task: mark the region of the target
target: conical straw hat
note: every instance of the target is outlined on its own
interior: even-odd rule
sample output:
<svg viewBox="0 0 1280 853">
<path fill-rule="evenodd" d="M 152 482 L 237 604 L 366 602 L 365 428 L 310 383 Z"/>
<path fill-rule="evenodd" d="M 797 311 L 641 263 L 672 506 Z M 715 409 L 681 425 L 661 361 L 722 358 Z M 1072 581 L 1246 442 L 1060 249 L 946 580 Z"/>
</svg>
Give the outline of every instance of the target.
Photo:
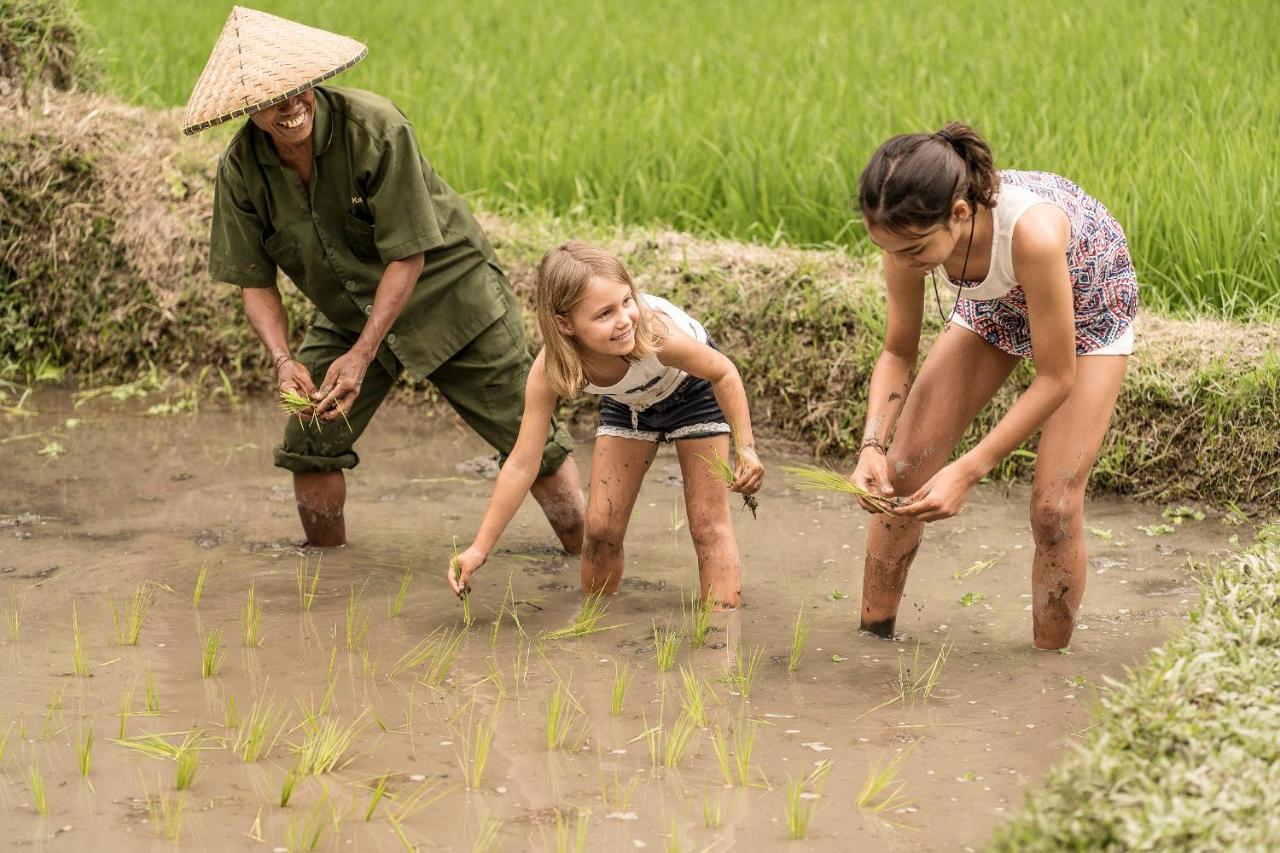
<svg viewBox="0 0 1280 853">
<path fill-rule="evenodd" d="M 188 102 L 184 119 L 184 133 L 191 134 L 241 115 L 248 115 L 296 95 L 351 67 L 367 55 L 367 47 L 356 40 L 254 10 L 236 6 L 232 10 Z"/>
</svg>

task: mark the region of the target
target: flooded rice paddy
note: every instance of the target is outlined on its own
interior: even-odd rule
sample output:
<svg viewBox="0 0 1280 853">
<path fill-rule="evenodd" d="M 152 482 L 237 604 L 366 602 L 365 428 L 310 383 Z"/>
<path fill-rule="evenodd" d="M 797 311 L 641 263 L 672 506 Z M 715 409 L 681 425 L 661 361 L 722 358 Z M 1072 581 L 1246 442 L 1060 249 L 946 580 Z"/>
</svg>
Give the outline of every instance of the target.
<svg viewBox="0 0 1280 853">
<path fill-rule="evenodd" d="M 288 475 L 269 464 L 281 424 L 269 402 L 165 418 L 105 402 L 78 411 L 63 391 L 38 397 L 38 416 L 0 421 L 5 489 L 0 494 L 0 599 L 10 617 L 0 654 L 0 836 L 19 849 L 168 850 L 172 834 L 184 849 L 755 850 L 803 844 L 814 850 L 977 849 L 1082 733 L 1094 693 L 1160 642 L 1195 601 L 1190 564 L 1224 547 L 1231 530 L 1211 518 L 1174 524 L 1157 507 L 1105 499 L 1089 504 L 1090 571 L 1078 630 L 1069 655 L 1032 651 L 1026 490 L 982 486 L 958 518 L 929 526 L 907 588 L 894 643 L 856 632 L 867 516 L 842 497 L 789 491 L 778 466 L 798 460 L 764 450 L 767 474 L 759 518 L 735 517 L 744 563 L 744 607 L 713 616 L 701 647 L 692 647 L 684 597 L 697 583 L 674 452 L 662 450 L 643 489 L 627 536 L 627 578 L 592 635 L 541 641 L 538 634 L 569 625 L 580 605 L 577 560 L 564 556 L 531 499 L 474 582 L 471 627 L 442 579 L 454 537 L 469 543 L 493 483 L 473 461 L 487 448 L 451 420 L 388 405 L 360 443 L 362 465 L 349 477 L 348 547 L 323 553 L 303 550 Z M 679 635 L 673 668 L 659 672 L 653 626 Z M 798 613 L 809 627 L 802 655 L 789 670 Z M 617 714 L 613 710 L 617 674 L 627 683 Z M 807 841 L 788 841 L 807 817 Z"/>
</svg>

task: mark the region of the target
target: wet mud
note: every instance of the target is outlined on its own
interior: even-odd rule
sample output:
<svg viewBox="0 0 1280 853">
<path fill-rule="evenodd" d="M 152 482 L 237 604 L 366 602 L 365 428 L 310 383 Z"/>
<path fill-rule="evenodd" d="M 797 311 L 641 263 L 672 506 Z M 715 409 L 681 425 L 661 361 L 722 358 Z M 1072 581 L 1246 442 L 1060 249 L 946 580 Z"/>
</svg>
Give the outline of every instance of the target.
<svg viewBox="0 0 1280 853">
<path fill-rule="evenodd" d="M 493 485 L 483 444 L 451 421 L 393 404 L 380 413 L 360 445 L 362 465 L 348 476 L 347 547 L 323 552 L 303 547 L 289 476 L 269 464 L 283 422 L 266 401 L 191 416 L 153 417 L 118 405 L 73 413 L 68 395 L 48 392 L 37 401 L 38 417 L 0 421 L 3 439 L 52 429 L 73 415 L 83 423 L 60 437 L 65 455 L 41 456 L 39 440 L 0 444 L 0 605 L 20 607 L 17 635 L 0 635 L 0 768 L 0 836 L 22 849 L 121 851 L 170 848 L 147 813 L 158 794 L 174 795 L 177 762 L 127 747 L 150 732 L 174 744 L 197 732 L 198 771 L 182 799 L 181 847 L 281 850 L 318 831 L 318 850 L 470 849 L 487 837 L 500 850 L 557 849 L 557 819 L 572 838 L 584 820 L 586 849 L 758 850 L 788 845 L 788 782 L 809 778 L 797 803 L 812 810 L 806 845 L 814 850 L 978 849 L 1081 734 L 1093 696 L 1183 621 L 1195 598 L 1191 564 L 1225 548 L 1232 529 L 1209 517 L 1151 537 L 1138 527 L 1162 524 L 1160 507 L 1112 499 L 1086 506 L 1090 570 L 1068 654 L 1032 650 L 1030 491 L 981 486 L 957 519 L 927 525 L 890 641 L 857 631 L 867 516 L 845 497 L 788 490 L 779 465 L 796 461 L 764 450 L 766 510 L 755 519 L 732 500 L 743 565 L 743 607 L 715 615 L 701 648 L 683 638 L 672 671 L 657 671 L 653 626 L 678 628 L 697 575 L 674 451 L 661 449 L 643 488 L 626 539 L 627 574 L 594 635 L 540 643 L 538 633 L 567 625 L 578 609 L 577 560 L 563 555 L 533 499 L 527 501 L 489 562 L 472 579 L 470 629 L 444 580 L 453 539 L 469 542 Z M 309 734 L 303 714 L 320 711 L 355 733 L 331 771 L 299 779 L 285 808 L 280 793 Z M 255 702 L 271 698 L 290 719 L 255 763 L 244 763 L 235 749 Z M 676 767 L 661 766 L 688 693 L 680 669 L 704 684 L 706 725 L 696 725 Z M 725 784 L 713 740 L 755 728 L 748 786 Z M 112 615 L 146 581 L 154 596 L 136 646 L 116 644 Z M 401 671 L 406 652 L 440 629 L 461 632 L 457 655 L 444 673 L 430 671 L 442 654 Z M 564 749 L 546 749 L 546 709 L 560 683 L 576 703 Z M 896 758 L 900 800 L 857 802 L 870 773 Z M 477 720 L 495 724 L 483 776 L 468 790 Z M 250 584 L 262 609 L 259 646 L 244 646 L 242 617 Z M 747 697 L 725 676 L 758 647 L 761 661 Z M 202 643 L 221 629 L 224 655 L 216 675 L 202 677 Z M 310 610 L 303 611 L 296 576 L 301 561 L 319 576 Z M 798 666 L 788 671 L 797 613 L 810 628 Z M 619 715 L 610 710 L 615 671 L 625 666 L 631 677 Z M 73 605 L 89 676 L 74 676 Z M 94 732 L 88 777 L 81 777 L 76 746 Z M 50 814 L 38 815 L 29 777 L 36 767 Z M 391 615 L 406 568 L 414 573 L 398 616 Z M 199 607 L 191 601 L 201 566 L 208 567 Z M 591 455 L 585 442 L 576 453 L 585 478 Z M 365 820 L 381 778 L 385 792 Z"/>
</svg>

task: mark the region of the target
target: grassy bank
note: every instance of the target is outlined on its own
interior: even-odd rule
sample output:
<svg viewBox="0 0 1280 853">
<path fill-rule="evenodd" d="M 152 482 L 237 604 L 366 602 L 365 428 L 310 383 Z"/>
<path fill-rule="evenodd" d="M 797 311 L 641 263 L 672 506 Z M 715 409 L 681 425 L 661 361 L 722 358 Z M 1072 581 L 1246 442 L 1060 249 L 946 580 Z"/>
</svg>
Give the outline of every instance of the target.
<svg viewBox="0 0 1280 853">
<path fill-rule="evenodd" d="M 1052 771 L 1044 788 L 1030 795 L 1024 809 L 999 832 L 993 846 L 1000 851 L 1051 850 L 1272 850 L 1280 833 L 1280 704 L 1275 701 L 1280 675 L 1280 528 L 1274 525 L 1257 548 L 1232 559 L 1205 576 L 1200 602 L 1185 629 L 1159 649 L 1125 681 L 1103 692 L 1096 720 L 1079 752 Z"/>
<path fill-rule="evenodd" d="M 167 370 L 224 370 L 240 387 L 263 387 L 269 376 L 258 341 L 243 318 L 236 289 L 210 281 L 205 271 L 215 140 L 181 138 L 176 114 L 123 106 L 107 98 L 72 93 L 49 95 L 39 109 L 25 109 L 13 95 L 0 101 L 0 186 L 4 215 L 0 220 L 0 361 L 17 366 L 56 361 L 85 383 L 133 378 L 150 363 Z M 765 428 L 826 453 L 848 453 L 860 436 L 865 389 L 882 335 L 883 296 L 875 268 L 848 251 L 774 248 L 638 228 L 614 229 L 579 220 L 488 215 L 483 218 L 518 289 L 527 301 L 533 265 L 547 247 L 571 235 L 597 240 L 619 252 L 645 287 L 691 308 L 739 364 L 748 385 L 756 418 Z M 1280 324 L 1172 320 L 1147 313 L 1141 317 L 1140 344 L 1093 481 L 1095 489 L 1151 498 L 1273 503 L 1280 494 L 1280 435 L 1274 430 L 1274 413 L 1280 409 Z M 974 428 L 986 429 L 1031 376 L 1025 369 Z M 1005 475 L 1022 475 L 1034 456 L 1034 445 L 1005 465 Z M 309 313 L 295 297 L 290 316 L 298 333 Z"/>
<path fill-rule="evenodd" d="M 270 0 L 255 7 L 364 39 L 371 57 L 340 80 L 378 91 L 400 103 L 418 127 L 425 149 L 455 187 L 482 195 L 490 209 L 572 211 L 601 225 L 646 225 L 761 242 L 826 243 L 866 248 L 846 208 L 860 169 L 875 146 L 891 133 L 936 128 L 949 118 L 967 119 L 990 136 L 1002 166 L 1053 170 L 1071 177 L 1106 203 L 1126 226 L 1149 307 L 1251 318 L 1259 302 L 1274 316 L 1280 291 L 1280 173 L 1272 129 L 1280 124 L 1279 4 L 1238 0 L 1084 0 L 1064 8 L 1007 0 L 938 5 L 922 0 L 883 3 L 654 0 L 643 7 L 611 0 L 566 0 L 560 3 L 418 4 L 373 0 L 361 4 Z M 227 5 L 85 0 L 80 5 L 100 39 L 109 89 L 136 104 L 183 105 L 226 15 Z"/>
</svg>

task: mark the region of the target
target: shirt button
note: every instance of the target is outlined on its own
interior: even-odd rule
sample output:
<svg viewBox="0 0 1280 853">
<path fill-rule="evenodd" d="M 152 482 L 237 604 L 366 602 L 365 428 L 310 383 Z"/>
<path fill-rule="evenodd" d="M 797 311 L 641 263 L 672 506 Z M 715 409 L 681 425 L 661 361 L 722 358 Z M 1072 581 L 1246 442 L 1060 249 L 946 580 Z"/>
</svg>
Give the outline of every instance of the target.
<svg viewBox="0 0 1280 853">
<path fill-rule="evenodd" d="M 373 305 L 365 305 L 364 308 L 364 312 L 366 315 L 370 315 L 373 309 Z"/>
<path fill-rule="evenodd" d="M 354 292 L 357 287 L 356 282 L 349 280 L 345 282 L 345 288 L 350 292 Z"/>
<path fill-rule="evenodd" d="M 389 345 L 395 343 L 395 333 L 390 333 L 392 334 L 388 334 L 386 340 Z"/>
</svg>

